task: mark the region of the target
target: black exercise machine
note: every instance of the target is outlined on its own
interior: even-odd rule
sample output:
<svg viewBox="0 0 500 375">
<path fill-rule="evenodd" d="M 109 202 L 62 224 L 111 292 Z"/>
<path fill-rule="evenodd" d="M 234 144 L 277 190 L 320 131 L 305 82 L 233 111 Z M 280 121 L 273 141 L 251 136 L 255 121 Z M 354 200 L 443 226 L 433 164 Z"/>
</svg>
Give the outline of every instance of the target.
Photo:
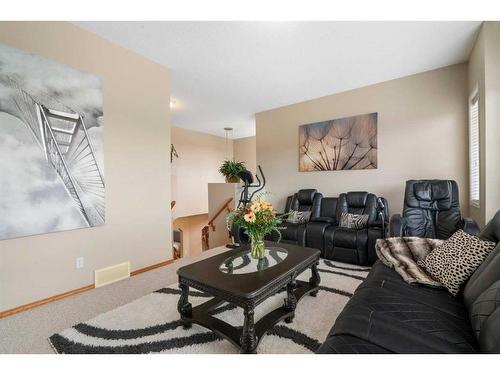
<svg viewBox="0 0 500 375">
<path fill-rule="evenodd" d="M 262 170 L 261 166 L 259 164 L 258 169 L 262 178 L 262 181 L 256 173 L 255 176 L 256 180 L 257 178 L 258 184 L 253 184 L 254 180 L 251 172 L 246 169 L 238 173 L 238 177 L 242 180 L 243 184 L 243 189 L 240 195 L 240 199 L 238 204 L 238 208 L 247 204 L 251 201 L 256 193 L 260 191 L 265 187 L 266 181 L 265 177 Z M 258 188 L 252 193 L 249 197 L 249 188 Z"/>
</svg>

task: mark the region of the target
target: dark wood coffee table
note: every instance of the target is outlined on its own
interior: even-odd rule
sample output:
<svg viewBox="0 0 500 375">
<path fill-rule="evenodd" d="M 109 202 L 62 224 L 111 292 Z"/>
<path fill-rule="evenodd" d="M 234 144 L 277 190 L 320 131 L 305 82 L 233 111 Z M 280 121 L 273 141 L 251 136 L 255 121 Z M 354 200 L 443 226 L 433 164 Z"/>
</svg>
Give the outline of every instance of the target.
<svg viewBox="0 0 500 375">
<path fill-rule="evenodd" d="M 179 286 L 181 290 L 181 296 L 178 303 L 178 309 L 185 328 L 190 328 L 193 322 L 209 329 L 226 339 L 239 348 L 242 353 L 255 353 L 258 344 L 266 332 L 283 319 L 288 323 L 292 321 L 298 301 L 306 294 L 317 296 L 320 278 L 317 268 L 320 255 L 320 250 L 279 243 L 266 242 L 267 255 L 264 260 L 258 261 L 251 258 L 248 247 L 231 250 L 180 268 L 177 272 L 179 277 Z M 213 316 L 212 310 L 226 302 L 244 309 L 244 324 L 242 328 L 233 326 Z M 284 304 L 261 318 L 258 322 L 254 323 L 254 310 L 256 306 L 286 287 L 287 295 Z M 188 301 L 190 287 L 213 296 L 209 301 L 194 307 Z M 308 282 L 296 280 L 297 275 L 310 268 L 312 273 Z"/>
</svg>

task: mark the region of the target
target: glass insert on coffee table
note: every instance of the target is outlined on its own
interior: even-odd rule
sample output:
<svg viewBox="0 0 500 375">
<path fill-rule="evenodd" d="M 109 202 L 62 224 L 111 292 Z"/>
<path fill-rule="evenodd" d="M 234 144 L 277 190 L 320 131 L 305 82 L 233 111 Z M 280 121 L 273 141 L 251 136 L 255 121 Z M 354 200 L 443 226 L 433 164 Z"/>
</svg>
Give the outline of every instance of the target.
<svg viewBox="0 0 500 375">
<path fill-rule="evenodd" d="M 262 271 L 275 265 L 281 262 L 289 255 L 285 249 L 278 247 L 266 247 L 264 255 L 262 258 L 253 258 L 248 250 L 242 252 L 238 251 L 234 254 L 225 259 L 219 268 L 222 272 L 230 274 L 241 274 Z"/>
<path fill-rule="evenodd" d="M 266 242 L 266 253 L 262 259 L 253 259 L 248 247 L 228 251 L 180 268 L 177 272 L 179 277 L 179 286 L 181 290 L 181 296 L 178 303 L 178 309 L 185 328 L 189 328 L 193 322 L 208 328 L 238 347 L 242 353 L 255 353 L 259 342 L 268 330 L 283 319 L 288 323 L 293 320 L 297 303 L 304 295 L 316 296 L 320 281 L 319 274 L 317 270 L 320 254 L 319 250 L 291 245 Z M 225 302 L 243 308 L 244 323 L 242 328 L 236 327 L 212 315 L 212 311 Z M 263 317 L 258 322 L 254 322 L 254 311 L 256 306 L 286 287 L 287 297 L 283 304 Z M 189 291 L 190 287 L 213 296 L 209 301 L 193 307 L 189 301 Z M 307 269 L 311 269 L 311 276 L 308 282 L 295 279 Z"/>
</svg>

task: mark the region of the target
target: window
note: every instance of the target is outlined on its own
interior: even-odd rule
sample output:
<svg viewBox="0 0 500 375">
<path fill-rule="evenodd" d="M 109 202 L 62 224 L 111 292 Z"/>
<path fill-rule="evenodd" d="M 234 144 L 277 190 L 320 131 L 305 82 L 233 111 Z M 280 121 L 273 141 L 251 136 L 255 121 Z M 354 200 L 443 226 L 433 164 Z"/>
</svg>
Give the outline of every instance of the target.
<svg viewBox="0 0 500 375">
<path fill-rule="evenodd" d="M 471 205 L 479 208 L 480 188 L 480 169 L 479 146 L 479 96 L 477 90 L 471 97 L 469 104 L 469 170 L 470 192 L 470 199 Z"/>
</svg>

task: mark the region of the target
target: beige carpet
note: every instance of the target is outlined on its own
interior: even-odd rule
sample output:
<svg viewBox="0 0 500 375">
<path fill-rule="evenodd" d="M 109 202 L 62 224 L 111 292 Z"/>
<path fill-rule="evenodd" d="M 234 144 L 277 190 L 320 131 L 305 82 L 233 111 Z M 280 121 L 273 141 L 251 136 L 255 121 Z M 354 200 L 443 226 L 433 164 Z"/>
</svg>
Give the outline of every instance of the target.
<svg viewBox="0 0 500 375">
<path fill-rule="evenodd" d="M 96 289 L 4 318 L 0 319 L 0 353 L 55 353 L 47 340 L 50 336 L 76 324 L 90 319 L 100 314 L 135 300 L 163 287 L 175 283 L 177 279 L 176 270 L 180 267 L 191 262 L 213 255 L 226 250 L 222 247 L 209 250 L 194 258 L 181 259 L 173 264 L 150 271 L 119 282 Z"/>
</svg>

